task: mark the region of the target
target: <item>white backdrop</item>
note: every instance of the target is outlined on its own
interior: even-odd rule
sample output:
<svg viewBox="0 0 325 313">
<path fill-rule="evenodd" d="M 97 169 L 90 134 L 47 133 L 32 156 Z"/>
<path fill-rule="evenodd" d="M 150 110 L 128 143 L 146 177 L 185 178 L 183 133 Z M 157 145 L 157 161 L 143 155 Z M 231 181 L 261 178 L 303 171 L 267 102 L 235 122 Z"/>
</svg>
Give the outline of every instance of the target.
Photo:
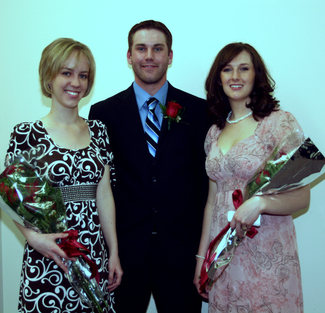
<svg viewBox="0 0 325 313">
<path fill-rule="evenodd" d="M 234 41 L 242 41 L 252 44 L 263 56 L 277 85 L 276 95 L 280 100 L 283 108 L 293 113 L 305 131 L 325 154 L 324 129 L 324 60 L 325 44 L 323 39 L 325 2 L 321 0 L 272 0 L 221 1 L 217 0 L 185 1 L 168 0 L 156 2 L 149 1 L 83 0 L 30 1 L 22 0 L 0 0 L 0 172 L 4 168 L 3 164 L 10 133 L 14 125 L 23 121 L 32 121 L 47 114 L 50 104 L 49 100 L 41 96 L 38 80 L 38 65 L 42 50 L 57 37 L 69 37 L 87 44 L 94 54 L 98 69 L 93 91 L 81 104 L 80 115 L 87 118 L 90 105 L 128 87 L 134 78 L 126 60 L 128 30 L 136 23 L 150 18 L 164 22 L 171 31 L 174 38 L 174 61 L 168 72 L 168 79 L 174 86 L 204 98 L 204 82 L 212 62 L 219 50 L 225 45 Z M 302 271 L 305 311 L 323 313 L 323 300 L 325 292 L 324 250 L 322 231 L 325 218 L 323 199 L 324 176 L 312 186 L 311 206 L 295 218 Z M 16 312 L 23 244 L 23 238 L 7 215 L 0 211 L 0 313 Z M 148 312 L 155 313 L 155 307 L 151 304 Z M 207 305 L 203 305 L 202 312 L 207 312 Z"/>
</svg>

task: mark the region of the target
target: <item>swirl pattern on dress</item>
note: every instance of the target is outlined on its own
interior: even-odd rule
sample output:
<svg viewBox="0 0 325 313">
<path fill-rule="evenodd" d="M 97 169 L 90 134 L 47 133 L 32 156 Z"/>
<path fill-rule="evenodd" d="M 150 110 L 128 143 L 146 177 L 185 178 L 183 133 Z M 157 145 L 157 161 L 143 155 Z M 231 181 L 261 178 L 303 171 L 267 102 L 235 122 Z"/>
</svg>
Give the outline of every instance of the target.
<svg viewBox="0 0 325 313">
<path fill-rule="evenodd" d="M 55 186 L 60 187 L 83 185 L 97 185 L 103 176 L 105 164 L 110 166 L 111 183 L 115 184 L 115 172 L 113 162 L 113 155 L 109 145 L 109 139 L 104 125 L 99 121 L 95 120 L 91 121 L 85 120 L 88 125 L 91 140 L 89 146 L 83 149 L 66 149 L 55 144 L 46 131 L 41 120 L 30 123 L 22 123 L 17 125 L 11 135 L 7 156 L 7 160 L 16 155 L 21 154 L 25 156 L 27 160 L 31 160 L 37 171 L 52 181 Z M 92 312 L 91 308 L 84 305 L 64 275 L 63 271 L 58 267 L 54 261 L 44 257 L 26 243 L 24 252 L 18 310 L 25 313 L 40 312 L 71 313 L 69 312 L 88 313 Z M 100 286 L 109 300 L 108 285 L 108 253 L 106 243 L 101 228 L 95 199 L 72 201 L 65 202 L 67 211 L 68 229 L 78 230 L 79 234 L 78 241 L 87 247 L 90 251 L 90 256 L 97 265 L 100 277 Z M 39 156 L 38 150 L 42 150 L 42 157 Z"/>
</svg>

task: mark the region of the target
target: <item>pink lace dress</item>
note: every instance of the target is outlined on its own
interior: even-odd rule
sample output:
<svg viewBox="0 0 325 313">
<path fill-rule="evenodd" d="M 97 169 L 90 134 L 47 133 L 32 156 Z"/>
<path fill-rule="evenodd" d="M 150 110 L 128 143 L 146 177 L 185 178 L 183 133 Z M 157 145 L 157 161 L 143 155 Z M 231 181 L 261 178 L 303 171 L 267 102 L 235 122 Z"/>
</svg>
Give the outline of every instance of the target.
<svg viewBox="0 0 325 313">
<path fill-rule="evenodd" d="M 254 313 L 269 312 L 280 313 L 303 312 L 303 301 L 300 269 L 294 224 L 291 215 L 278 216 L 263 214 L 261 218 L 261 225 L 258 229 L 258 234 L 252 239 L 246 237 L 238 247 L 231 262 L 221 273 L 217 271 L 216 276 L 220 275 L 209 293 L 209 313 L 216 312 L 231 312 Z M 279 110 L 262 120 L 258 125 L 255 134 L 238 143 L 224 155 L 218 146 L 218 140 L 221 130 L 214 125 L 210 128 L 206 138 L 205 147 L 207 156 L 206 165 L 207 173 L 210 179 L 216 182 L 218 190 L 215 201 L 210 230 L 210 242 L 227 225 L 227 212 L 234 209 L 232 198 L 233 191 L 239 188 L 243 191 L 249 179 L 260 169 L 284 136 L 292 130 L 301 129 L 295 118 L 290 113 Z M 285 154 L 293 148 L 290 142 L 282 150 Z"/>
</svg>

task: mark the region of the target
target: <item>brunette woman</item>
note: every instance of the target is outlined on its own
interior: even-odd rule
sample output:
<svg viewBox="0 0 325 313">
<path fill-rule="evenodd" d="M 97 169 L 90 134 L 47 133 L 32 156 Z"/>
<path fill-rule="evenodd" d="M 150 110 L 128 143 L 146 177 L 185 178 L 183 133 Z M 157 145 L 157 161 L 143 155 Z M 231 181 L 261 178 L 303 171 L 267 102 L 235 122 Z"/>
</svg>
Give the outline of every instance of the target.
<svg viewBox="0 0 325 313">
<path fill-rule="evenodd" d="M 269 74 L 261 57 L 252 46 L 242 43 L 234 43 L 226 46 L 218 53 L 206 81 L 207 97 L 210 115 L 214 118 L 215 123 L 210 129 L 206 137 L 205 148 L 207 156 L 206 168 L 209 179 L 209 193 L 205 211 L 202 235 L 197 257 L 197 264 L 194 282 L 200 294 L 209 300 L 209 312 L 303 312 L 302 286 L 295 230 L 291 214 L 308 206 L 310 195 L 309 186 L 277 195 L 255 196 L 244 202 L 236 211 L 231 221 L 231 228 L 235 229 L 240 236 L 249 229 L 261 214 L 261 225 L 258 229 L 258 233 L 254 238 L 245 237 L 237 248 L 230 264 L 216 272 L 214 285 L 203 292 L 199 290 L 200 272 L 209 244 L 227 224 L 227 211 L 235 211 L 232 198 L 234 190 L 239 189 L 243 192 L 248 181 L 263 165 L 283 138 L 293 130 L 300 130 L 302 135 L 301 128 L 292 114 L 281 110 L 278 102 L 273 96 L 274 82 Z M 288 140 L 278 153 L 291 152 L 297 140 Z"/>
</svg>

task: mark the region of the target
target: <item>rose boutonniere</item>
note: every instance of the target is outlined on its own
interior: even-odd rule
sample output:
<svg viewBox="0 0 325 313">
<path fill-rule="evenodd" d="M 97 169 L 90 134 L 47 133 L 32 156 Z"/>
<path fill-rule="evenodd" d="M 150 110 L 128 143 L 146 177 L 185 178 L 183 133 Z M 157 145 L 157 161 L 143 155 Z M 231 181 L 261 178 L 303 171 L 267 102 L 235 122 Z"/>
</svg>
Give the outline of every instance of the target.
<svg viewBox="0 0 325 313">
<path fill-rule="evenodd" d="M 164 118 L 167 118 L 168 120 L 168 130 L 170 130 L 170 125 L 172 121 L 174 121 L 178 123 L 181 121 L 183 113 L 184 113 L 185 109 L 185 108 L 182 107 L 177 103 L 173 100 L 167 102 L 167 106 L 165 106 L 161 104 L 159 104 L 161 108 Z M 183 123 L 188 124 L 186 123 L 182 121 Z"/>
</svg>

